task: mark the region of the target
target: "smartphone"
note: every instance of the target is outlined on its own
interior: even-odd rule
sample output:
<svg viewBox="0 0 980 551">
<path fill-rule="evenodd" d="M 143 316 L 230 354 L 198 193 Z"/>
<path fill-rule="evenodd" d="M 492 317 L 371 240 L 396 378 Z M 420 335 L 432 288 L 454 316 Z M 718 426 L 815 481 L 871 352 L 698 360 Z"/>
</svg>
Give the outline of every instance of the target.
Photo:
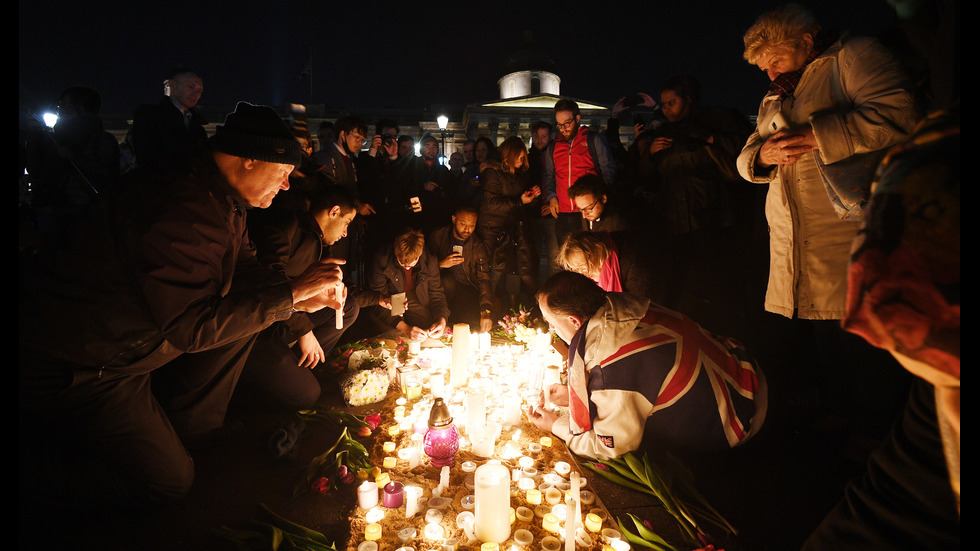
<svg viewBox="0 0 980 551">
<path fill-rule="evenodd" d="M 454 245 L 453 248 L 453 252 L 458 255 L 462 256 L 463 252 L 463 247 L 460 245 Z"/>
<path fill-rule="evenodd" d="M 406 310 L 406 293 L 402 292 L 391 295 L 391 316 L 400 316 L 404 314 Z"/>
<path fill-rule="evenodd" d="M 420 199 L 417 197 L 411 197 L 410 200 L 412 211 L 417 213 L 422 211 Z"/>
</svg>

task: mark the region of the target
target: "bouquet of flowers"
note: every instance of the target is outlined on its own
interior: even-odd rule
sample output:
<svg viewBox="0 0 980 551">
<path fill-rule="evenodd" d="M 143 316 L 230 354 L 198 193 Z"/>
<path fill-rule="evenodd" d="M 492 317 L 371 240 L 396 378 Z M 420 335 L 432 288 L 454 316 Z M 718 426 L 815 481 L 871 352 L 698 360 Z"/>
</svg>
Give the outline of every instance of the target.
<svg viewBox="0 0 980 551">
<path fill-rule="evenodd" d="M 491 331 L 491 336 L 505 341 L 527 345 L 531 344 L 533 338 L 537 335 L 539 330 L 544 324 L 543 320 L 532 315 L 531 309 L 526 310 L 523 306 L 519 306 L 517 310 L 505 315 Z"/>
</svg>

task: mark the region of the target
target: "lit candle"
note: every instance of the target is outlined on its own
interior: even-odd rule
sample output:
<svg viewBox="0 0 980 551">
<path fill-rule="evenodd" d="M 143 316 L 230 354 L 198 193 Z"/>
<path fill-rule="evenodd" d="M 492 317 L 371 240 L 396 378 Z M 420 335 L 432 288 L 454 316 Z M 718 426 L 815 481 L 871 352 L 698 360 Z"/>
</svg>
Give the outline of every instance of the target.
<svg viewBox="0 0 980 551">
<path fill-rule="evenodd" d="M 569 474 L 570 470 L 570 464 L 566 462 L 562 461 L 557 461 L 554 466 L 556 473 L 562 476 Z"/>
<path fill-rule="evenodd" d="M 444 386 L 445 384 L 444 373 L 439 369 L 430 371 L 430 378 L 429 380 L 431 393 L 435 397 L 444 397 Z"/>
<path fill-rule="evenodd" d="M 437 509 L 431 508 L 426 511 L 425 516 L 425 523 L 440 523 L 444 516 L 442 512 Z"/>
<path fill-rule="evenodd" d="M 542 447 L 551 447 L 552 445 L 552 441 L 551 437 L 546 436 L 542 436 L 539 441 Z"/>
<path fill-rule="evenodd" d="M 510 535 L 510 514 L 509 489 L 510 485 L 508 469 L 497 461 L 492 461 L 478 467 L 475 473 L 475 535 L 480 541 L 503 543 Z"/>
<path fill-rule="evenodd" d="M 443 466 L 440 471 L 440 481 L 438 487 L 437 486 L 438 493 L 437 497 L 441 496 L 448 489 L 450 478 L 450 466 Z"/>
<path fill-rule="evenodd" d="M 545 499 L 548 503 L 553 505 L 558 503 L 561 501 L 562 495 L 561 491 L 554 487 L 549 487 L 545 492 Z"/>
<path fill-rule="evenodd" d="M 495 542 L 485 542 L 481 544 L 480 551 L 499 551 L 499 544 Z"/>
<path fill-rule="evenodd" d="M 390 426 L 387 431 L 389 436 L 396 436 L 400 433 L 400 429 L 399 425 L 395 424 L 395 425 Z"/>
<path fill-rule="evenodd" d="M 544 530 L 554 533 L 558 533 L 559 529 L 559 521 L 558 516 L 552 513 L 548 513 L 543 517 L 542 522 L 542 526 Z"/>
<path fill-rule="evenodd" d="M 441 540 L 444 535 L 444 530 L 441 524 L 426 524 L 424 532 L 426 538 L 432 540 Z"/>
<path fill-rule="evenodd" d="M 475 442 L 485 432 L 487 407 L 487 393 L 489 389 L 484 379 L 475 379 L 468 384 L 466 394 L 466 405 L 465 430 L 470 439 Z"/>
<path fill-rule="evenodd" d="M 396 446 L 395 442 L 391 441 L 387 441 L 383 443 L 383 451 L 386 453 L 390 453 L 396 450 Z"/>
<path fill-rule="evenodd" d="M 490 350 L 490 341 L 491 341 L 489 333 L 479 333 L 479 347 L 481 352 L 486 352 Z"/>
<path fill-rule="evenodd" d="M 365 480 L 358 488 L 358 506 L 364 509 L 369 509 L 377 505 L 379 500 L 378 491 L 378 486 L 376 482 Z"/>
<path fill-rule="evenodd" d="M 369 523 L 376 523 L 383 519 L 385 515 L 383 508 L 377 506 L 370 509 L 365 515 L 365 520 Z"/>
<path fill-rule="evenodd" d="M 396 467 L 397 463 L 397 457 L 387 456 L 383 460 L 383 468 L 391 469 Z"/>
<path fill-rule="evenodd" d="M 477 465 L 474 461 L 469 460 L 462 462 L 461 466 L 462 470 L 467 473 L 473 472 L 477 469 Z"/>
<path fill-rule="evenodd" d="M 408 351 L 410 354 L 417 355 L 421 353 L 421 342 L 417 341 L 409 341 Z"/>
<path fill-rule="evenodd" d="M 399 420 L 403 418 L 405 416 L 405 412 L 406 410 L 405 406 L 396 406 L 394 409 L 394 418 Z"/>
<path fill-rule="evenodd" d="M 527 492 L 526 498 L 528 503 L 533 505 L 537 505 L 541 504 L 541 491 L 535 488 L 531 488 Z"/>
<path fill-rule="evenodd" d="M 386 472 L 382 472 L 377 474 L 375 478 L 375 482 L 376 482 L 378 486 L 382 488 L 390 482 L 390 475 Z"/>
<path fill-rule="evenodd" d="M 371 523 L 366 526 L 365 531 L 365 539 L 368 541 L 377 541 L 381 539 L 382 532 L 382 528 L 380 524 L 375 523 Z"/>
<path fill-rule="evenodd" d="M 601 529 L 602 525 L 602 520 L 600 516 L 593 513 L 589 513 L 586 517 L 585 522 L 585 526 L 587 530 L 594 533 L 598 533 Z"/>
<path fill-rule="evenodd" d="M 404 498 L 404 487 L 402 483 L 397 481 L 387 483 L 384 487 L 383 505 L 387 508 L 398 508 L 403 504 Z"/>
<path fill-rule="evenodd" d="M 470 339 L 469 324 L 458 323 L 453 325 L 452 360 L 450 378 L 450 383 L 453 388 L 458 388 L 464 385 L 468 378 L 468 364 L 470 352 Z"/>
</svg>

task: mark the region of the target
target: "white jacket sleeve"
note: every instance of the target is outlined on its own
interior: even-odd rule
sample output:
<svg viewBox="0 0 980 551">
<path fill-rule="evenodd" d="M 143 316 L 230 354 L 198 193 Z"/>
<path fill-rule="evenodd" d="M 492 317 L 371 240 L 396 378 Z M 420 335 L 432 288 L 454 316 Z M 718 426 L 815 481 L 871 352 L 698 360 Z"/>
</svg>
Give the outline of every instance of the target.
<svg viewBox="0 0 980 551">
<path fill-rule="evenodd" d="M 558 437 L 565 441 L 569 450 L 578 455 L 601 459 L 618 457 L 628 452 L 638 449 L 643 438 L 645 423 L 652 410 L 652 405 L 641 393 L 621 390 L 599 390 L 591 393 L 590 400 L 596 405 L 597 415 L 593 422 L 592 430 L 579 435 L 571 435 L 569 431 L 569 420 L 566 414 L 559 417 L 552 426 L 552 432 Z"/>
</svg>

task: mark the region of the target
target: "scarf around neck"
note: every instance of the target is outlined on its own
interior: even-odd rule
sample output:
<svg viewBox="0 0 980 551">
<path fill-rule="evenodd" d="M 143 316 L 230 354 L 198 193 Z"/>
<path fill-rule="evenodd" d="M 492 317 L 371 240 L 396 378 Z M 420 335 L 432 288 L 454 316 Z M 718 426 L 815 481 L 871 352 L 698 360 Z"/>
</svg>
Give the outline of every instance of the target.
<svg viewBox="0 0 980 551">
<path fill-rule="evenodd" d="M 821 30 L 814 39 L 814 45 L 802 67 L 796 71 L 787 73 L 782 73 L 770 83 L 769 92 L 778 95 L 780 100 L 792 95 L 808 65 L 815 59 L 820 56 L 823 52 L 839 38 L 839 32 L 832 30 Z"/>
<path fill-rule="evenodd" d="M 620 274 L 620 269 L 617 249 L 611 237 L 607 235 L 605 238 L 605 243 L 609 251 L 609 255 L 600 269 L 599 280 L 598 284 L 604 290 L 608 292 L 623 292 Z"/>
</svg>

